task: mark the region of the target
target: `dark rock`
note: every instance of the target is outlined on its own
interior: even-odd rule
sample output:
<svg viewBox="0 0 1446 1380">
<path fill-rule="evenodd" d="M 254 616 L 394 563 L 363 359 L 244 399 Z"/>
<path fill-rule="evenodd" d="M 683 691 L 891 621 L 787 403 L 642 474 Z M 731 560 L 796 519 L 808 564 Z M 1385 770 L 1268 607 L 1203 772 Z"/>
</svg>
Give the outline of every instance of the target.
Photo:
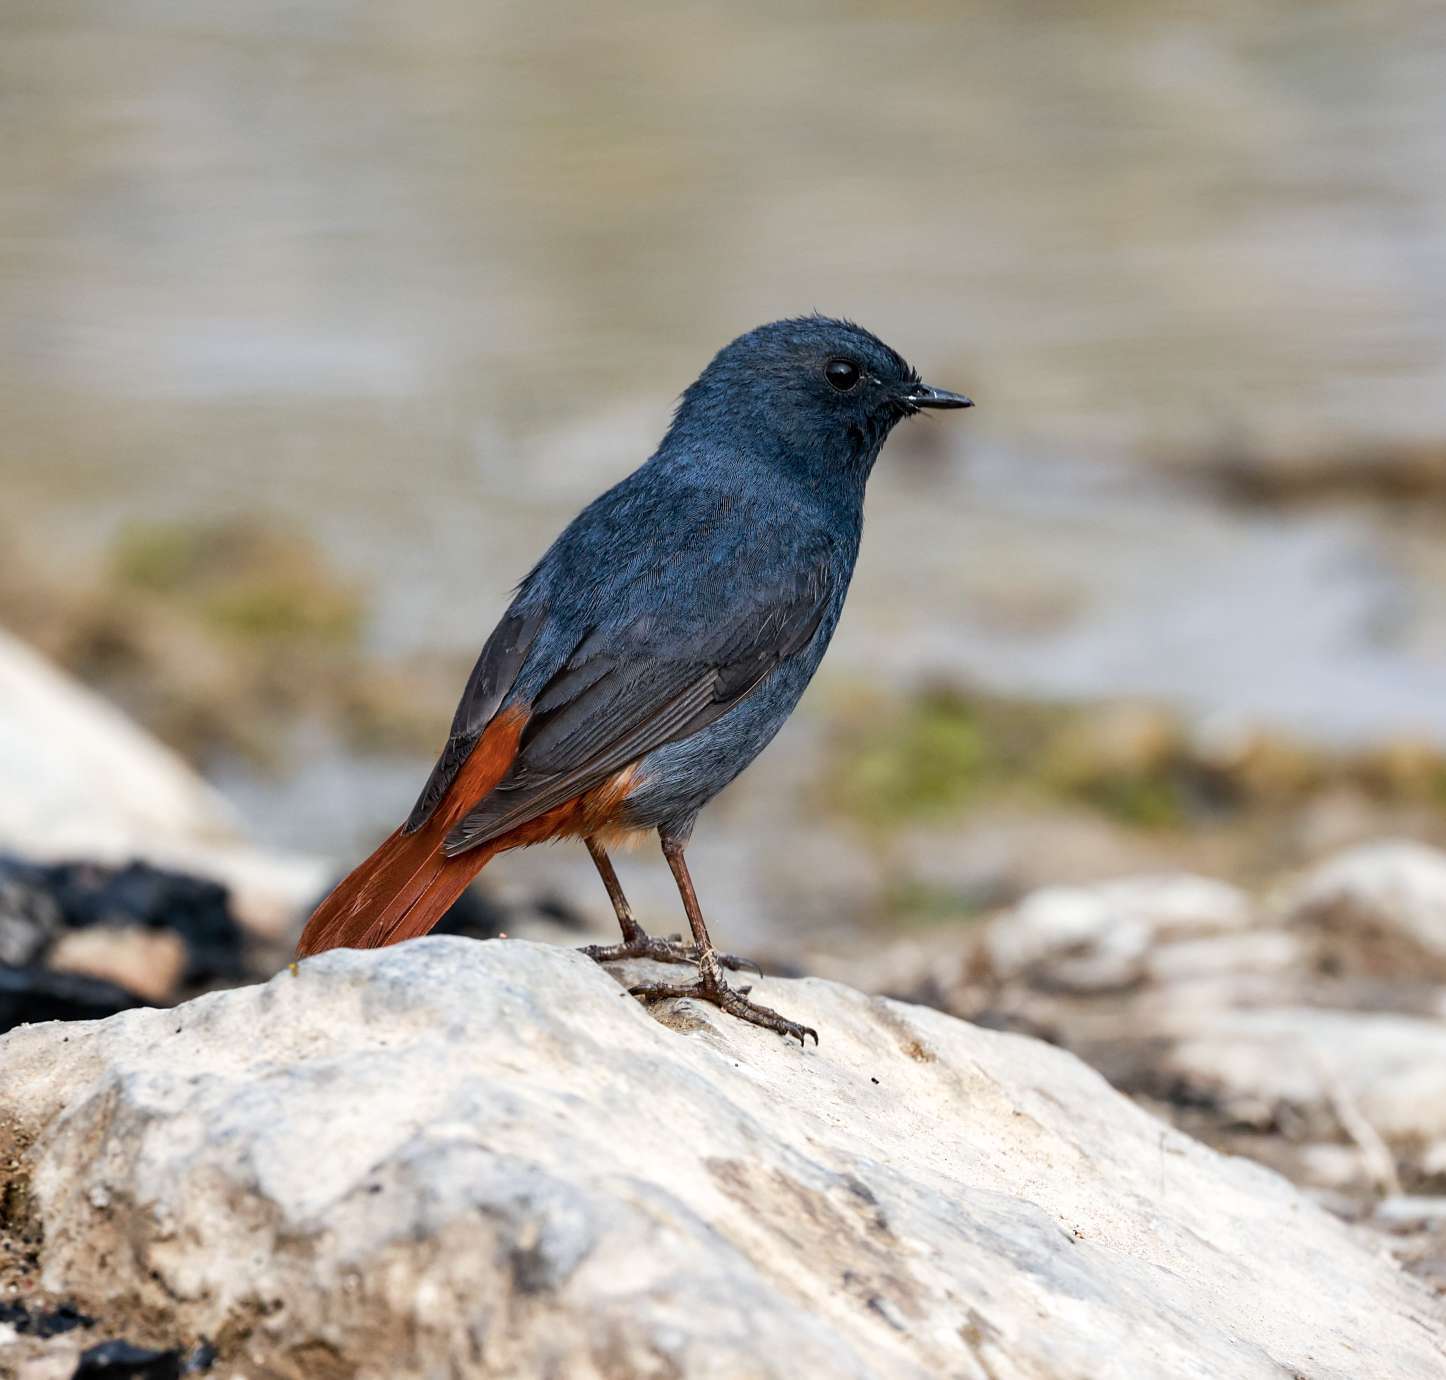
<svg viewBox="0 0 1446 1380">
<path fill-rule="evenodd" d="M 507 912 L 494 899 L 476 887 L 471 887 L 462 893 L 435 928 L 434 933 L 456 935 L 477 939 L 497 938 L 507 927 Z"/>
<path fill-rule="evenodd" d="M 24 1303 L 0 1301 L 0 1323 L 11 1325 L 19 1333 L 48 1338 L 68 1332 L 77 1328 L 90 1326 L 95 1320 L 79 1312 L 72 1304 L 64 1303 L 52 1310 L 28 1308 Z"/>
<path fill-rule="evenodd" d="M 506 905 L 484 889 L 474 886 L 462 893 L 433 932 L 484 940 L 495 938 L 512 930 L 529 916 L 539 917 L 572 930 L 582 931 L 588 926 L 585 918 L 565 900 L 557 896 L 544 894 L 514 907 Z"/>
<path fill-rule="evenodd" d="M 92 1020 L 106 1017 L 145 1004 L 139 997 L 114 983 L 80 974 L 53 972 L 43 968 L 0 965 L 0 1033 L 19 1025 L 48 1021 Z"/>
<path fill-rule="evenodd" d="M 31 869 L 0 856 L 0 963 L 17 966 L 37 961 L 64 927 L 64 918 L 60 907 L 53 895 L 35 883 Z"/>
<path fill-rule="evenodd" d="M 534 903 L 537 912 L 545 918 L 565 927 L 578 931 L 586 930 L 588 922 L 585 916 L 565 898 L 555 895 L 546 895 L 538 898 Z"/>
<path fill-rule="evenodd" d="M 99 1344 L 83 1352 L 71 1380 L 178 1380 L 181 1375 L 181 1353 L 175 1349 L 158 1350 L 137 1346 L 127 1341 L 116 1339 Z"/>
<path fill-rule="evenodd" d="M 245 960 L 243 932 L 230 912 L 228 889 L 213 881 L 135 861 L 119 869 L 81 862 L 38 864 L 0 855 L 0 917 L 10 916 L 17 926 L 27 917 L 58 914 L 61 927 L 74 929 L 98 925 L 140 926 L 176 931 L 185 941 L 187 952 L 186 983 L 195 984 L 250 976 Z M 35 936 L 29 953 L 9 961 L 30 963 L 55 937 L 55 926 L 31 919 L 28 932 Z"/>
</svg>

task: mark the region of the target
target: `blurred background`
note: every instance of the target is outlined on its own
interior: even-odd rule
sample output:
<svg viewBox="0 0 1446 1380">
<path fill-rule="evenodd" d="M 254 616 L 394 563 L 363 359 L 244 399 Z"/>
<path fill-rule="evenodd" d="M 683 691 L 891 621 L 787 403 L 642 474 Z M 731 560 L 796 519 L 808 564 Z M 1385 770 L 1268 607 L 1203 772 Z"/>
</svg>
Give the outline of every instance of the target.
<svg viewBox="0 0 1446 1380">
<path fill-rule="evenodd" d="M 694 867 L 720 942 L 770 960 L 980 1011 L 939 978 L 1035 887 L 1191 870 L 1259 897 L 1280 878 L 1372 838 L 1440 841 L 1446 768 L 1446 9 L 1431 3 L 1011 4 L 647 5 L 220 0 L 3 0 L 0 52 L 0 628 L 1 842 L 29 865 L 144 859 L 218 879 L 280 956 L 309 901 L 404 815 L 442 738 L 463 677 L 516 581 L 574 510 L 649 454 L 677 396 L 723 342 L 760 321 L 816 308 L 862 321 L 978 409 L 900 428 L 873 478 L 864 555 L 835 647 L 795 722 L 699 826 Z M 613 924 L 582 849 L 513 855 L 487 871 L 474 929 L 570 934 Z M 649 851 L 623 862 L 623 880 L 652 929 L 680 922 L 667 873 Z M 91 961 L 67 965 L 144 987 L 147 972 Z M 57 678 L 57 668 L 123 711 L 128 727 Z"/>
</svg>

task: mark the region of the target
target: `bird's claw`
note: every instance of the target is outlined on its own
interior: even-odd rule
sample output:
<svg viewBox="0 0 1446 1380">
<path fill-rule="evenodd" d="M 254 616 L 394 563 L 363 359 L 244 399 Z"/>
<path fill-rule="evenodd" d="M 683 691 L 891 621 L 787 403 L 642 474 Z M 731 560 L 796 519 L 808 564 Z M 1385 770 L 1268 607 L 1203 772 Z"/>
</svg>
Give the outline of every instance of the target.
<svg viewBox="0 0 1446 1380">
<path fill-rule="evenodd" d="M 657 938 L 640 930 L 633 937 L 617 944 L 581 946 L 580 951 L 601 964 L 634 959 L 648 959 L 662 963 L 677 963 L 697 965 L 700 959 L 700 952 L 697 946 L 682 943 L 680 936 Z M 757 962 L 731 954 L 715 953 L 718 963 L 732 971 L 751 971 L 759 977 L 764 976 Z"/>
<path fill-rule="evenodd" d="M 640 984 L 629 989 L 629 993 L 647 1004 L 663 1000 L 689 998 L 710 1002 L 734 1017 L 776 1032 L 788 1038 L 797 1038 L 802 1046 L 810 1035 L 818 1045 L 817 1031 L 791 1020 L 772 1009 L 749 1000 L 747 996 L 752 987 L 737 989 L 731 988 L 707 959 L 711 957 L 721 963 L 724 956 L 710 953 L 700 963 L 700 977 L 697 982 L 686 984 Z"/>
</svg>

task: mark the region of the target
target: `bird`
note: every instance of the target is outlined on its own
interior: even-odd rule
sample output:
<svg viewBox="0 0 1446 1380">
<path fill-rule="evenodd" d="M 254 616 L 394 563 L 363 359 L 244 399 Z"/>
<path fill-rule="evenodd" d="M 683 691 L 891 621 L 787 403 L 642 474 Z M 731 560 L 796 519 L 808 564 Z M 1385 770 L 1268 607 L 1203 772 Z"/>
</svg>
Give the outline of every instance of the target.
<svg viewBox="0 0 1446 1380">
<path fill-rule="evenodd" d="M 838 624 L 860 549 L 866 483 L 894 425 L 924 410 L 971 408 L 968 396 L 925 384 L 900 354 L 857 323 L 816 314 L 759 325 L 726 345 L 682 394 L 662 441 L 648 460 L 581 511 L 522 580 L 469 675 L 442 751 L 407 820 L 323 899 L 302 930 L 297 959 L 338 947 L 379 948 L 428 933 L 485 865 L 503 851 L 556 839 L 580 839 L 590 854 L 616 914 L 622 942 L 583 949 L 600 963 L 642 958 L 696 967 L 687 983 L 644 982 L 627 990 L 646 1003 L 689 997 L 803 1044 L 818 1032 L 750 999 L 751 988 L 730 985 L 726 972 L 752 965 L 714 948 L 685 855 L 699 811 L 752 762 L 786 722 L 818 668 Z M 639 925 L 620 884 L 608 850 L 656 830 L 694 941 L 656 938 Z"/>
</svg>

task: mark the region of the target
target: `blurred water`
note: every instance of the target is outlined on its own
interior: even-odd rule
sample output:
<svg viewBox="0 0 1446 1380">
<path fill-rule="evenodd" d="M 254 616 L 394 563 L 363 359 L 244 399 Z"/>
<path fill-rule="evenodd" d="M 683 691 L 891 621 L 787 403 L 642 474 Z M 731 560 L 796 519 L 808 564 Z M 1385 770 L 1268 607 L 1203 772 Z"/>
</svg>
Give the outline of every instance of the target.
<svg viewBox="0 0 1446 1380">
<path fill-rule="evenodd" d="M 1446 648 L 1440 640 L 1443 588 L 1436 571 L 1417 572 L 1407 556 L 1415 544 L 1441 545 L 1439 514 L 1412 531 L 1353 512 L 1307 511 L 1289 517 L 1188 500 L 1176 483 L 1129 467 L 1044 454 L 984 448 L 965 470 L 932 481 L 928 503 L 883 505 L 860 567 L 860 599 L 834 663 L 861 675 L 890 670 L 902 679 L 936 674 L 1052 698 L 1102 698 L 1123 692 L 1173 701 L 1225 733 L 1265 723 L 1322 743 L 1359 744 L 1386 737 L 1446 740 Z"/>
<path fill-rule="evenodd" d="M 474 648 L 542 544 L 576 506 L 648 453 L 673 398 L 724 339 L 760 320 L 817 306 L 859 318 L 911 355 L 929 377 L 978 397 L 976 413 L 906 434 L 876 484 L 861 580 L 838 646 L 838 669 L 959 670 L 1008 687 L 1063 692 L 1159 691 L 1221 713 L 1297 720 L 1328 736 L 1417 727 L 1446 737 L 1441 598 L 1393 535 L 1363 517 L 1246 518 L 1112 468 L 1240 436 L 1272 444 L 1446 436 L 1446 7 L 1269 0 L 1203 6 L 1006 4 L 794 5 L 424 3 L 9 0 L 0 3 L 0 456 L 8 504 L 58 560 L 85 561 L 124 517 L 262 511 L 308 527 L 377 592 L 379 646 Z"/>
</svg>

